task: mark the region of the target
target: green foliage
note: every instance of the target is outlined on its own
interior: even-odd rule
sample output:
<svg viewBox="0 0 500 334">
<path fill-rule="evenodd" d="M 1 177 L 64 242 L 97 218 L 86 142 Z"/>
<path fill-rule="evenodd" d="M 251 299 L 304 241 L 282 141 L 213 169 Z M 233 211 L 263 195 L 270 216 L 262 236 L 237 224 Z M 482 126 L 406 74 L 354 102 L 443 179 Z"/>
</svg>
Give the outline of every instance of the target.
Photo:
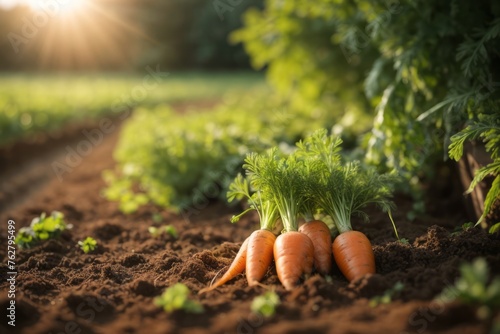
<svg viewBox="0 0 500 334">
<path fill-rule="evenodd" d="M 477 258 L 470 264 L 465 263 L 460 267 L 461 277 L 456 281 L 454 286 L 447 287 L 442 293 L 440 297 L 442 300 L 450 302 L 453 301 L 458 300 L 464 303 L 479 306 L 484 306 L 491 310 L 500 308 L 500 278 L 496 277 L 489 281 L 489 270 L 487 262 L 482 258 Z"/>
<path fill-rule="evenodd" d="M 309 218 L 321 211 L 331 217 L 338 231 L 342 233 L 352 229 L 350 221 L 353 214 L 357 214 L 367 218 L 366 214 L 361 210 L 369 203 L 376 204 L 389 213 L 391 220 L 390 209 L 392 205 L 390 198 L 392 194 L 392 185 L 396 179 L 394 175 L 386 174 L 380 175 L 372 168 L 364 168 L 359 161 L 343 162 L 340 153 L 340 146 L 342 140 L 332 135 L 328 137 L 326 129 L 320 129 L 296 144 L 296 151 L 290 149 L 286 152 L 282 152 L 275 146 L 263 153 L 251 153 L 247 155 L 243 167 L 246 171 L 248 180 L 240 176 L 233 183 L 228 194 L 230 201 L 245 193 L 249 198 L 248 191 L 249 185 L 255 189 L 267 200 L 275 205 L 279 213 L 285 231 L 296 231 L 298 227 L 298 218 L 299 214 Z"/>
<path fill-rule="evenodd" d="M 170 313 L 177 310 L 181 310 L 187 313 L 194 313 L 196 314 L 205 312 L 203 306 L 197 302 L 189 299 L 190 291 L 188 287 L 181 283 L 177 283 L 164 291 L 162 295 L 154 299 L 154 303 L 155 305 L 163 308 L 165 312 Z"/>
<path fill-rule="evenodd" d="M 340 138 L 328 137 L 325 130 L 318 130 L 315 134 L 298 144 L 299 148 L 296 155 L 302 158 L 304 169 L 296 168 L 301 174 L 303 196 L 314 200 L 319 208 L 332 217 L 340 233 L 347 231 L 352 229 L 350 221 L 353 214 L 359 215 L 366 219 L 368 218 L 362 209 L 370 203 L 376 204 L 385 211 L 390 211 L 393 204 L 390 200 L 392 193 L 392 186 L 396 179 L 395 175 L 389 174 L 379 174 L 372 168 L 363 167 L 359 161 L 354 161 L 343 163 L 339 152 Z"/>
<path fill-rule="evenodd" d="M 266 152 L 261 154 L 253 153 L 248 154 L 245 160 L 243 167 L 246 171 L 251 184 L 269 200 L 275 203 L 283 224 L 285 232 L 298 231 L 298 216 L 305 199 L 303 192 L 304 185 L 299 170 L 303 168 L 303 164 L 293 155 L 284 156 L 278 152 L 278 147 L 273 147 Z"/>
<path fill-rule="evenodd" d="M 406 238 L 402 238 L 398 240 L 400 243 L 407 245 L 409 244 L 409 240 Z"/>
<path fill-rule="evenodd" d="M 249 183 L 247 179 L 240 174 L 238 175 L 229 186 L 227 194 L 228 203 L 234 201 L 235 199 L 240 200 L 246 199 L 249 204 L 249 208 L 238 215 L 232 217 L 230 222 L 234 223 L 238 221 L 242 215 L 246 214 L 249 210 L 256 210 L 259 216 L 260 224 L 261 229 L 273 230 L 279 217 L 277 208 L 274 202 L 263 198 L 261 191 L 256 191 L 255 193 L 251 194 Z"/>
<path fill-rule="evenodd" d="M 204 6 L 198 6 L 195 18 L 192 23 L 190 38 L 195 46 L 194 61 L 197 65 L 214 67 L 219 68 L 231 68 L 237 66 L 249 67 L 249 57 L 244 51 L 242 45 L 233 45 L 227 42 L 230 32 L 242 26 L 241 15 L 250 7 L 263 7 L 263 0 L 253 0 L 251 1 L 206 1 Z"/>
<path fill-rule="evenodd" d="M 280 299 L 278 295 L 273 291 L 268 291 L 262 295 L 255 297 L 251 305 L 251 310 L 255 313 L 261 314 L 266 317 L 270 317 L 274 315 L 277 307 L 280 303 Z"/>
<path fill-rule="evenodd" d="M 175 239 L 179 238 L 178 237 L 178 233 L 174 226 L 170 225 L 165 225 L 160 227 L 150 226 L 148 229 L 149 233 L 154 237 L 156 238 L 160 237 L 163 233 L 165 233 L 171 236 Z"/>
<path fill-rule="evenodd" d="M 370 307 L 375 307 L 381 304 L 389 304 L 392 302 L 392 298 L 399 293 L 404 289 L 404 284 L 401 282 L 397 282 L 393 287 L 387 290 L 380 296 L 376 296 L 370 299 L 369 303 Z"/>
<path fill-rule="evenodd" d="M 266 66 L 268 79 L 282 94 L 288 95 L 292 106 L 330 105 L 332 110 L 349 111 L 335 115 L 339 123 L 346 118 L 342 115 L 352 115 L 355 120 L 359 115 L 375 113 L 371 119 L 371 131 L 362 139 L 366 151 L 365 160 L 381 168 L 394 169 L 407 181 L 397 186 L 415 197 L 415 211 L 423 211 L 420 181 L 432 182 L 435 175 L 435 165 L 444 158 L 452 135 L 460 131 L 467 120 L 476 119 L 485 114 L 500 114 L 498 83 L 500 78 L 498 51 L 500 44 L 500 6 L 494 0 L 482 0 L 473 3 L 461 1 L 440 2 L 416 1 L 401 1 L 393 2 L 360 0 L 350 1 L 316 0 L 306 2 L 267 0 L 264 10 L 248 10 L 244 17 L 244 27 L 233 33 L 232 40 L 243 43 L 252 60 L 253 66 L 259 68 Z"/>
<path fill-rule="evenodd" d="M 61 212 L 53 211 L 51 215 L 47 217 L 44 211 L 40 216 L 33 219 L 30 226 L 21 228 L 18 233 L 15 240 L 16 243 L 21 249 L 26 248 L 31 248 L 39 243 L 59 236 L 61 232 L 72 227 L 71 225 L 67 225 L 64 221 L 64 216 Z"/>
<path fill-rule="evenodd" d="M 500 231 L 500 222 L 495 224 L 490 227 L 489 232 L 490 234 L 497 233 Z"/>
<path fill-rule="evenodd" d="M 460 227 L 456 227 L 452 233 L 450 234 L 453 235 L 457 235 L 474 227 L 475 224 L 471 222 L 467 222 L 469 223 L 465 223 Z"/>
<path fill-rule="evenodd" d="M 486 196 L 484 206 L 484 212 L 478 221 L 478 225 L 488 215 L 496 201 L 500 198 L 500 113 L 493 113 L 491 114 L 482 114 L 478 116 L 478 120 L 474 122 L 458 133 L 451 138 L 451 143 L 449 147 L 449 153 L 452 158 L 458 161 L 463 156 L 463 147 L 467 141 L 481 139 L 485 144 L 486 151 L 489 152 L 493 161 L 487 165 L 480 168 L 476 173 L 466 193 L 473 192 L 474 187 L 488 176 L 494 177 L 493 183 Z"/>
<path fill-rule="evenodd" d="M 102 75 L 67 75 L 63 76 L 53 75 L 0 75 L 0 111 L 0 145 L 25 136 L 32 135 L 40 132 L 56 130 L 69 123 L 76 123 L 92 119 L 101 120 L 106 115 L 123 117 L 128 115 L 130 111 L 138 106 L 149 107 L 176 102 L 215 99 L 221 98 L 228 90 L 229 86 L 233 92 L 243 92 L 252 87 L 264 87 L 264 83 L 260 74 L 248 72 L 221 72 L 217 73 L 185 72 L 162 74 L 155 87 L 152 82 L 148 87 L 144 98 L 135 99 L 133 93 L 137 87 L 143 87 L 143 80 L 150 73 L 144 68 L 141 75 L 114 74 Z M 30 91 L 30 96 L 26 99 L 26 91 Z"/>
<path fill-rule="evenodd" d="M 115 171 L 105 173 L 104 177 L 109 185 L 103 194 L 109 199 L 119 201 L 122 211 L 129 212 L 135 211 L 142 203 L 149 202 L 183 212 L 190 212 L 206 205 L 211 200 L 225 198 L 229 185 L 241 170 L 245 155 L 250 152 L 262 152 L 273 146 L 279 146 L 284 150 L 315 128 L 333 126 L 332 117 L 329 113 L 307 109 L 287 109 L 281 100 L 264 91 L 253 90 L 246 96 L 229 95 L 226 104 L 221 104 L 210 111 L 177 113 L 165 106 L 149 109 L 142 108 L 137 110 L 122 130 L 120 141 L 114 155 L 119 164 Z"/>
<path fill-rule="evenodd" d="M 82 241 L 78 241 L 78 244 L 85 254 L 92 252 L 97 248 L 97 241 L 91 237 L 88 237 Z"/>
</svg>

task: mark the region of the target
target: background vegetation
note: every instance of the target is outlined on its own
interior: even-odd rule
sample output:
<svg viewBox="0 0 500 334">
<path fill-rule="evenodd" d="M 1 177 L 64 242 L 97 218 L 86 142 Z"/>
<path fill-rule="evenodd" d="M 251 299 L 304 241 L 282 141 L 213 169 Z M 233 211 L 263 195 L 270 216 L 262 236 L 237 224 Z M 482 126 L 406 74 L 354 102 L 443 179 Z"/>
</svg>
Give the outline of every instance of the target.
<svg viewBox="0 0 500 334">
<path fill-rule="evenodd" d="M 8 38 L 1 40 L 0 67 L 5 70 L 50 70 L 95 71 L 95 76 L 73 77 L 72 81 L 35 77 L 25 80 L 18 76 L 2 77 L 0 84 L 7 88 L 0 93 L 0 139 L 5 141 L 26 132 L 61 126 L 74 118 L 91 117 L 115 110 L 117 96 L 128 95 L 138 84 L 138 76 L 111 75 L 102 71 L 141 72 L 142 78 L 148 66 L 168 71 L 179 69 L 231 69 L 252 67 L 266 73 L 272 90 L 254 90 L 246 74 L 234 73 L 234 78 L 176 74 L 147 94 L 147 98 L 129 105 L 130 109 L 139 109 L 125 129 L 117 154 L 120 164 L 112 180 L 130 179 L 112 192 L 111 198 L 131 198 L 132 189 L 140 189 L 141 200 L 128 208 L 149 200 L 168 206 L 193 201 L 195 192 L 211 173 L 217 172 L 234 157 L 239 156 L 239 162 L 248 150 L 276 144 L 289 145 L 319 127 L 326 127 L 342 136 L 352 154 L 383 170 L 396 170 L 403 180 L 398 188 L 414 197 L 415 213 L 424 211 L 422 187 L 451 176 L 438 171 L 450 154 L 456 161 L 462 157 L 464 145 L 484 146 L 491 160 L 477 175 L 471 187 L 487 179 L 492 185 L 485 204 L 487 209 L 494 208 L 500 193 L 500 139 L 499 67 L 500 61 L 500 4 L 494 0 L 462 1 L 377 0 L 247 1 L 212 1 L 192 0 L 158 1 L 110 0 L 102 1 L 86 0 L 84 8 L 71 14 L 50 16 L 44 22 L 33 8 L 19 6 L 0 10 L 0 33 Z M 225 101 L 210 114 L 177 116 L 160 104 L 186 99 L 209 99 Z M 131 140 L 134 127 L 148 128 L 150 133 L 141 141 Z M 199 161 L 210 168 L 191 174 L 191 166 Z M 178 183 L 189 173 L 198 179 L 188 184 Z M 14 46 L 12 33 L 25 38 Z M 158 199 L 159 188 L 169 199 Z M 147 156 L 134 153 L 139 150 L 149 152 Z M 176 131 L 164 132 L 174 124 Z M 160 166 L 171 166 L 158 173 Z"/>
</svg>

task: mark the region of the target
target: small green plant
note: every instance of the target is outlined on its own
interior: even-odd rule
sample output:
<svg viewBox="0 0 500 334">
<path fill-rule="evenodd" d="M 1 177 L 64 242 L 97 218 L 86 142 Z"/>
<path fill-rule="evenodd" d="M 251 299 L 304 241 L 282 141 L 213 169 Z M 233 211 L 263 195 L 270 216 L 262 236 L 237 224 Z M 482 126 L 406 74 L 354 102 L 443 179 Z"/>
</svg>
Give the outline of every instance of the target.
<svg viewBox="0 0 500 334">
<path fill-rule="evenodd" d="M 449 153 L 450 157 L 457 161 L 461 159 L 463 155 L 463 148 L 467 140 L 477 140 L 481 139 L 485 145 L 486 151 L 490 153 L 492 162 L 480 168 L 476 173 L 466 193 L 471 193 L 476 186 L 488 176 L 493 178 L 491 187 L 488 192 L 484 201 L 484 210 L 476 225 L 481 223 L 492 210 L 495 204 L 500 197 L 500 115 L 496 112 L 489 115 L 479 115 L 479 119 L 468 126 L 465 129 L 451 137 L 451 143 L 449 147 Z M 500 20 L 497 22 L 500 24 Z"/>
<path fill-rule="evenodd" d="M 21 249 L 30 248 L 41 242 L 49 239 L 58 237 L 61 232 L 72 227 L 71 225 L 67 225 L 64 221 L 64 216 L 61 212 L 53 211 L 51 215 L 47 217 L 45 212 L 40 215 L 40 217 L 33 218 L 31 225 L 28 227 L 21 228 L 17 234 L 15 242 Z"/>
<path fill-rule="evenodd" d="M 160 213 L 153 213 L 152 218 L 152 220 L 156 223 L 161 223 L 163 221 L 163 217 L 162 216 Z"/>
<path fill-rule="evenodd" d="M 161 236 L 164 233 L 168 234 L 174 238 L 178 238 L 178 234 L 176 228 L 171 225 L 167 225 L 159 227 L 151 226 L 148 229 L 149 233 L 154 237 L 157 238 Z"/>
<path fill-rule="evenodd" d="M 78 244 L 83 251 L 87 254 L 87 253 L 92 252 L 97 248 L 97 241 L 91 237 L 87 237 L 86 239 L 82 241 L 78 241 Z"/>
<path fill-rule="evenodd" d="M 487 262 L 484 258 L 477 258 L 470 264 L 466 263 L 460 266 L 461 277 L 456 281 L 454 286 L 450 286 L 444 289 L 440 297 L 442 300 L 450 302 L 458 300 L 464 303 L 479 306 L 478 315 L 485 317 L 491 314 L 491 310 L 500 308 L 500 277 L 495 277 L 488 285 L 489 275 L 489 270 Z"/>
<path fill-rule="evenodd" d="M 453 235 L 457 235 L 474 227 L 475 224 L 471 222 L 470 222 L 462 224 L 460 227 L 456 227 L 452 233 L 450 234 Z"/>
<path fill-rule="evenodd" d="M 495 224 L 489 229 L 489 233 L 491 234 L 496 233 L 500 231 L 500 222 Z"/>
<path fill-rule="evenodd" d="M 402 244 L 409 244 L 409 240 L 406 238 L 402 238 L 397 241 L 400 242 Z"/>
<path fill-rule="evenodd" d="M 200 313 L 204 312 L 203 306 L 199 303 L 195 301 L 189 299 L 190 289 L 182 283 L 178 283 L 166 289 L 161 296 L 155 298 L 154 301 L 155 305 L 163 308 L 165 312 L 171 313 L 176 310 L 182 310 L 188 313 Z"/>
<path fill-rule="evenodd" d="M 381 304 L 388 304 L 392 302 L 392 298 L 397 294 L 402 291 L 404 287 L 403 283 L 398 281 L 393 287 L 387 290 L 380 296 L 376 296 L 370 299 L 369 303 L 370 307 L 375 307 Z"/>
<path fill-rule="evenodd" d="M 276 307 L 280 304 L 280 299 L 278 295 L 273 291 L 268 291 L 262 295 L 255 297 L 251 305 L 251 309 L 254 313 L 258 313 L 266 317 L 270 317 L 274 315 L 276 311 Z"/>
</svg>

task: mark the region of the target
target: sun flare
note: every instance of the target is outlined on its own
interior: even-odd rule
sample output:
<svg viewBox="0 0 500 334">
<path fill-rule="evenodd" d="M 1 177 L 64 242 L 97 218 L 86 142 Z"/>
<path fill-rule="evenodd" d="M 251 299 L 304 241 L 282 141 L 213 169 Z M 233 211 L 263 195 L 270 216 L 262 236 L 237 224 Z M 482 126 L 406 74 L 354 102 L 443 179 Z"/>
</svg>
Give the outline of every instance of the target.
<svg viewBox="0 0 500 334">
<path fill-rule="evenodd" d="M 54 1 L 38 0 L 27 0 L 26 2 L 29 7 L 33 10 L 38 11 L 42 10 L 49 11 L 53 11 L 60 15 L 64 16 L 81 12 L 84 8 L 86 4 L 86 0 L 58 0 Z"/>
</svg>

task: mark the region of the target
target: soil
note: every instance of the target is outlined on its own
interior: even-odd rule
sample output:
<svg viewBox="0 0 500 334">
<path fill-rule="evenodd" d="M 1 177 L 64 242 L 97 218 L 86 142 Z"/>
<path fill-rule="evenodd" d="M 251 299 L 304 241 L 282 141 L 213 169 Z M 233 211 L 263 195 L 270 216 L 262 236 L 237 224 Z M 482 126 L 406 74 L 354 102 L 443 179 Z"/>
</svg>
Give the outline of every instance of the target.
<svg viewBox="0 0 500 334">
<path fill-rule="evenodd" d="M 16 327 L 8 326 L 5 315 L 0 324 L 1 333 L 310 333 L 488 333 L 492 322 L 480 320 L 476 307 L 455 302 L 447 303 L 439 296 L 442 290 L 453 283 L 458 276 L 460 264 L 480 256 L 486 259 L 494 275 L 500 275 L 500 236 L 490 235 L 478 228 L 451 233 L 469 219 L 459 199 L 449 198 L 449 191 L 444 188 L 434 191 L 428 216 L 410 222 L 406 217 L 412 206 L 411 200 L 403 196 L 396 196 L 397 211 L 393 213 L 401 236 L 409 240 L 408 244 L 397 242 L 389 218 L 373 208 L 369 208 L 370 224 L 354 218 L 353 226 L 367 234 L 373 244 L 378 273 L 348 284 L 336 267 L 330 278 L 312 275 L 293 291 L 287 293 L 279 282 L 274 268 L 270 268 L 262 283 L 277 292 L 281 300 L 274 317 L 265 318 L 250 312 L 252 299 L 266 291 L 264 287 L 248 287 L 243 274 L 215 291 L 197 296 L 198 291 L 209 284 L 217 273 L 227 268 L 242 242 L 258 225 L 256 216 L 249 215 L 237 224 L 229 224 L 229 218 L 239 209 L 227 207 L 224 203 L 210 203 L 188 217 L 147 205 L 132 215 L 121 214 L 117 204 L 106 200 L 100 194 L 105 185 L 101 173 L 115 165 L 112 155 L 119 134 L 118 129 L 107 136 L 69 173 L 59 180 L 47 165 L 65 155 L 58 145 L 49 142 L 36 162 L 43 171 L 43 182 L 21 182 L 23 187 L 9 189 L 11 194 L 18 192 L 17 199 L 0 209 L 0 238 L 7 241 L 7 220 L 15 220 L 17 231 L 42 212 L 61 211 L 73 228 L 60 236 L 32 249 L 16 251 Z M 187 314 L 177 310 L 170 314 L 155 306 L 153 300 L 166 288 L 178 282 L 186 284 L 193 292 L 192 297 L 203 305 L 205 312 L 201 314 Z M 9 304 L 6 278 L 7 246 L 3 241 L 0 253 L 2 270 L 0 308 L 5 311 Z M 370 299 L 393 287 L 398 281 L 404 284 L 403 290 L 393 296 L 391 303 L 370 307 Z M 147 230 L 150 225 L 159 226 L 172 224 L 180 234 L 177 239 L 165 235 L 154 239 Z M 84 254 L 77 246 L 77 242 L 88 236 L 94 237 L 99 245 L 96 253 Z M 16 163 L 2 156 L 13 170 L 19 162 L 17 177 L 22 178 L 23 168 L 34 161 L 29 156 L 16 158 Z M 75 138 L 67 137 L 67 145 L 76 145 Z M 153 221 L 153 214 L 161 214 L 162 222 Z"/>
</svg>

